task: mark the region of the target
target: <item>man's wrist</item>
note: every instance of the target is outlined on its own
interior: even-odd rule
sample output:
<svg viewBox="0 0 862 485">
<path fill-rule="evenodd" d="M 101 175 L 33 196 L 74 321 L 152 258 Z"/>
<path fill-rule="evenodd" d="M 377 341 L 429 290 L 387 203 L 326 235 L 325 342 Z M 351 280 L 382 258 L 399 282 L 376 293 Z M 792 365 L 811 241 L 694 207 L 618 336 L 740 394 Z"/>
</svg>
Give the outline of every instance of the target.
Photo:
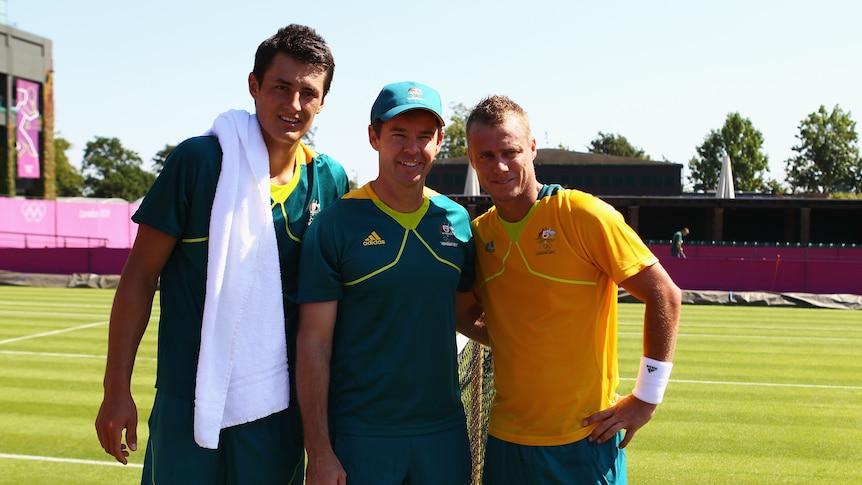
<svg viewBox="0 0 862 485">
<path fill-rule="evenodd" d="M 645 356 L 641 358 L 636 384 L 632 393 L 635 397 L 644 402 L 657 405 L 661 403 L 666 389 L 673 364 L 670 362 L 664 362 L 649 358 Z"/>
</svg>

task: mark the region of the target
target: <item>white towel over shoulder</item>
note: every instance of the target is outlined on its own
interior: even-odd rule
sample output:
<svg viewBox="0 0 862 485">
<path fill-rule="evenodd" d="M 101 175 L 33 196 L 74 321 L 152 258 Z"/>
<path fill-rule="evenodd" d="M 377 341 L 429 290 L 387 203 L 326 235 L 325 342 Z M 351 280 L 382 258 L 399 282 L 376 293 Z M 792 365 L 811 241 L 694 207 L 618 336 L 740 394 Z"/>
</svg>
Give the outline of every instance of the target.
<svg viewBox="0 0 862 485">
<path fill-rule="evenodd" d="M 219 115 L 209 133 L 217 136 L 223 152 L 223 158 L 212 209 L 209 233 L 206 292 L 203 316 L 201 342 L 196 381 L 194 416 L 194 435 L 199 447 L 217 449 L 221 429 L 262 418 L 287 408 L 289 403 L 287 351 L 278 249 L 270 205 L 269 159 L 256 116 L 243 111 L 232 110 Z"/>
</svg>

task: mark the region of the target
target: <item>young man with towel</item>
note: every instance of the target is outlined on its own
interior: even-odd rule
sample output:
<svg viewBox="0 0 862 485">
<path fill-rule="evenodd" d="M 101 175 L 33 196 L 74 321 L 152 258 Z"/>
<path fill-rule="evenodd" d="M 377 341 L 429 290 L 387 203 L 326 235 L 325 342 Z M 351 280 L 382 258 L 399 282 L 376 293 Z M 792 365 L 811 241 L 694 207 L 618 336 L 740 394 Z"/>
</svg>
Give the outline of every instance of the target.
<svg viewBox="0 0 862 485">
<path fill-rule="evenodd" d="M 159 326 L 156 396 L 150 420 L 142 483 L 302 483 L 304 470 L 303 442 L 293 378 L 298 307 L 296 301 L 298 258 L 303 235 L 319 211 L 345 194 L 349 184 L 343 167 L 325 155 L 318 154 L 300 142 L 323 107 L 334 74 L 334 60 L 326 43 L 313 29 L 296 24 L 287 26 L 259 45 L 248 83 L 256 114 L 231 110 L 219 116 L 205 136 L 190 138 L 176 147 L 133 218 L 139 231 L 120 280 L 111 314 L 104 398 L 96 420 L 97 434 L 104 450 L 125 465 L 130 451 L 137 451 L 137 410 L 129 388 L 135 356 L 149 319 L 154 293 L 160 287 L 161 316 Z"/>
<path fill-rule="evenodd" d="M 368 133 L 371 146 L 378 152 L 379 173 L 375 180 L 352 192 L 321 213 L 307 233 L 300 264 L 300 319 L 297 382 L 308 455 L 307 485 L 349 485 L 469 484 L 471 459 L 457 376 L 455 306 L 460 294 L 469 295 L 473 279 L 474 253 L 467 211 L 452 200 L 423 186 L 444 137 L 439 93 L 427 86 L 410 81 L 386 85 L 373 105 Z"/>
</svg>

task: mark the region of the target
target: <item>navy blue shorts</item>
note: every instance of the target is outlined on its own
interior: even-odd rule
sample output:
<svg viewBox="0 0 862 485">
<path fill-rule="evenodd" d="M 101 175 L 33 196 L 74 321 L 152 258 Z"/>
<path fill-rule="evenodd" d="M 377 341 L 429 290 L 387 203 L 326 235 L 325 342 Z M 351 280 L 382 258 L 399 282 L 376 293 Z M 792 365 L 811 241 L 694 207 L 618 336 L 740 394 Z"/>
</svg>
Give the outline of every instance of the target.
<svg viewBox="0 0 862 485">
<path fill-rule="evenodd" d="M 620 431 L 616 436 L 603 444 L 591 443 L 586 438 L 570 444 L 555 446 L 530 446 L 511 443 L 489 436 L 484 461 L 483 481 L 485 485 L 584 485 L 604 484 L 623 485 L 627 484 L 625 450 L 618 447 L 624 434 Z"/>
<path fill-rule="evenodd" d="M 471 473 L 471 459 L 468 436 L 465 428 L 455 428 L 447 431 L 408 437 L 379 437 L 337 434 L 334 441 L 334 450 L 346 473 L 348 485 L 469 485 Z"/>
<path fill-rule="evenodd" d="M 261 419 L 222 430 L 219 439 L 219 448 L 215 450 L 200 448 L 194 440 L 193 429 L 193 402 L 157 391 L 153 408 L 149 421 L 150 434 L 147 444 L 142 480 L 142 484 L 169 484 L 173 483 L 196 484 L 288 484 L 301 485 L 304 479 L 305 459 L 300 419 L 296 406 Z"/>
</svg>

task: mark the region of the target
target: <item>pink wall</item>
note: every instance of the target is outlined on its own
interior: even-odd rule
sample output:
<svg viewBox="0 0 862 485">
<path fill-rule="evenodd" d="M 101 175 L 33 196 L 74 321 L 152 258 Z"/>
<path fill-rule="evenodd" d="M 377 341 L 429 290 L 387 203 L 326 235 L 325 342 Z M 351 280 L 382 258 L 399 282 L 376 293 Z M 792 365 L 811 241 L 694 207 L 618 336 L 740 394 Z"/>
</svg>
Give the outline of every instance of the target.
<svg viewBox="0 0 862 485">
<path fill-rule="evenodd" d="M 862 274 L 862 248 L 844 249 L 841 259 L 830 259 L 824 255 L 830 252 L 825 247 L 822 253 L 814 248 L 809 249 L 809 260 L 794 258 L 786 253 L 780 258 L 747 258 L 737 257 L 738 247 L 717 247 L 712 251 L 713 255 L 707 257 L 689 255 L 688 259 L 677 259 L 665 256 L 669 250 L 666 245 L 652 247 L 671 276 L 682 289 L 697 290 L 796 292 L 824 294 L 839 293 L 862 295 L 862 279 L 858 275 Z M 22 249 L 18 248 L 0 248 L 0 270 L 35 273 L 64 274 L 76 273 L 119 274 L 128 255 L 129 249 L 94 248 Z M 724 257 L 718 254 L 717 248 L 728 249 Z"/>
<path fill-rule="evenodd" d="M 137 225 L 131 221 L 131 215 L 139 208 L 140 202 L 128 203 L 124 201 L 91 199 L 72 199 L 46 200 L 0 197 L 0 270 L 20 272 L 57 274 L 83 273 L 106 274 L 120 274 L 137 232 Z"/>
<path fill-rule="evenodd" d="M 37 273 L 62 274 L 75 273 L 120 274 L 138 227 L 129 219 L 140 204 L 134 203 L 69 199 L 53 201 L 13 198 L 0 198 L 0 270 Z M 681 288 L 694 290 L 757 291 L 862 294 L 862 252 L 862 248 L 823 247 L 686 245 L 687 260 L 670 258 L 669 244 L 651 245 L 651 248 Z"/>
<path fill-rule="evenodd" d="M 60 274 L 88 273 L 106 275 L 121 274 L 130 249 L 93 247 L 94 248 L 0 248 L 0 270 L 27 273 Z"/>
<path fill-rule="evenodd" d="M 650 248 L 659 256 L 662 264 L 681 288 L 695 290 L 802 292 L 822 294 L 841 293 L 862 295 L 862 279 L 858 275 L 862 274 L 862 248 L 853 248 L 753 246 L 689 246 L 685 248 L 687 259 L 670 258 L 669 245 L 654 245 Z"/>
<path fill-rule="evenodd" d="M 10 198 L 0 198 L 0 247 L 24 247 L 25 237 L 19 234 L 29 234 L 26 239 L 27 244 L 37 247 L 52 246 L 56 244 L 55 232 L 56 204 L 52 201 Z"/>
<path fill-rule="evenodd" d="M 11 198 L 0 198 L 0 247 L 15 248 L 90 247 L 130 248 L 136 233 L 136 225 L 130 221 L 130 217 L 140 204 L 126 202 L 70 199 L 66 200 L 46 200 Z"/>
<path fill-rule="evenodd" d="M 862 260 L 850 261 L 754 260 L 739 259 L 731 260 L 708 258 L 701 259 L 693 258 L 684 259 L 662 258 L 661 262 L 673 279 L 681 288 L 695 290 L 797 292 L 825 294 L 834 293 L 862 294 L 862 280 L 858 276 L 862 271 Z"/>
<path fill-rule="evenodd" d="M 752 246 L 687 245 L 684 250 L 688 258 L 715 258 L 780 259 L 786 260 L 791 259 L 801 260 L 808 259 L 823 260 L 821 259 L 862 260 L 862 248 L 856 247 L 822 247 L 814 246 L 808 247 L 786 246 Z M 671 255 L 669 245 L 650 245 L 654 253 L 662 257 Z"/>
</svg>

